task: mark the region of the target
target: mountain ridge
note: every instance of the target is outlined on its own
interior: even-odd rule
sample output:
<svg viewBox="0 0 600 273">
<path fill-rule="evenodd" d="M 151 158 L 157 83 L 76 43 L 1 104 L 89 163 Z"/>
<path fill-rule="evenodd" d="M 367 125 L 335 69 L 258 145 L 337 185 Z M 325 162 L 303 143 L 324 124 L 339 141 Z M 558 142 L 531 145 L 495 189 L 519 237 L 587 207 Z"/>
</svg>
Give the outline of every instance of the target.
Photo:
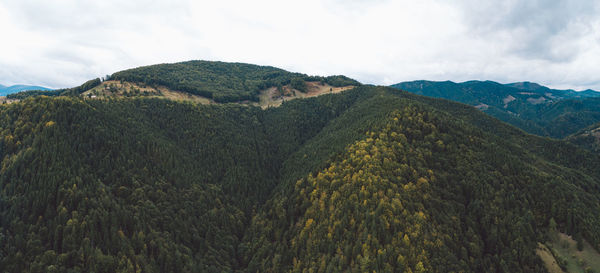
<svg viewBox="0 0 600 273">
<path fill-rule="evenodd" d="M 310 76 L 305 74 L 287 71 L 270 66 L 262 66 L 250 64 L 195 60 L 184 62 L 159 64 L 139 67 L 116 72 L 104 78 L 97 78 L 86 82 L 80 86 L 50 91 L 26 91 L 9 95 L 9 99 L 23 99 L 28 97 L 41 95 L 52 96 L 68 95 L 77 96 L 84 94 L 91 98 L 129 96 L 170 97 L 185 99 L 181 94 L 186 93 L 189 100 L 200 101 L 207 103 L 230 103 L 259 104 L 264 107 L 280 105 L 283 101 L 300 97 L 308 97 L 329 92 L 339 92 L 362 84 L 357 81 L 342 75 L 324 76 Z"/>
<path fill-rule="evenodd" d="M 470 81 L 459 83 L 447 81 L 443 82 L 425 81 L 414 81 L 396 84 L 391 87 L 422 95 L 447 99 L 471 105 L 493 116 L 534 134 L 559 138 L 565 137 L 600 120 L 600 108 L 598 104 L 599 92 L 578 92 L 570 90 L 555 90 L 533 83 L 527 82 L 504 84 L 491 81 Z"/>
</svg>

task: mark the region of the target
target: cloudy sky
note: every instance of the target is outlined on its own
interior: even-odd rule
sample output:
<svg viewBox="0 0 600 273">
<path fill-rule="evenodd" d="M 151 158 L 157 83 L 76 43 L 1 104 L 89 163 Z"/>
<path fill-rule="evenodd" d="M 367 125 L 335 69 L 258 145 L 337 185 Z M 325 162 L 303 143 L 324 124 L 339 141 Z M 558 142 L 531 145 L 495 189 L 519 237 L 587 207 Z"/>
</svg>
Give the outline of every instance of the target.
<svg viewBox="0 0 600 273">
<path fill-rule="evenodd" d="M 504 82 L 531 81 L 558 88 L 600 89 L 600 1 L 509 0 L 487 1 L 465 0 L 320 0 L 287 1 L 283 0 L 232 0 L 210 1 L 172 0 L 167 1 L 127 0 L 82 1 L 78 0 L 0 0 L 0 83 L 6 85 L 20 83 L 42 85 L 55 88 L 76 86 L 89 79 L 138 66 L 195 59 L 243 62 L 280 67 L 287 70 L 314 75 L 344 74 L 365 83 L 386 84 L 418 79 L 462 81 L 476 79 Z"/>
</svg>

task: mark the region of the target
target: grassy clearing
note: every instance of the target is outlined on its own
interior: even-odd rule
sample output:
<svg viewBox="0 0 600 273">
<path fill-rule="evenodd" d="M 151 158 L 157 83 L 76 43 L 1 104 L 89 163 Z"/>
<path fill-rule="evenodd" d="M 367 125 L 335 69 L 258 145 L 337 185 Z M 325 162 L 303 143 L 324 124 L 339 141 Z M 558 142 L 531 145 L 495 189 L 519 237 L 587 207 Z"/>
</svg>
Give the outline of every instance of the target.
<svg viewBox="0 0 600 273">
<path fill-rule="evenodd" d="M 541 243 L 538 243 L 538 248 L 536 249 L 536 253 L 542 260 L 549 273 L 562 273 L 564 272 L 560 267 L 554 257 L 551 251 L 547 247 L 547 246 Z"/>
<path fill-rule="evenodd" d="M 558 233 L 553 236 L 549 242 L 545 243 L 553 253 L 553 261 L 558 264 L 562 261 L 566 262 L 566 272 L 573 273 L 579 273 L 600 272 L 600 253 L 594 249 L 592 247 L 589 243 L 584 240 L 583 243 L 583 251 L 578 251 L 576 241 L 570 236 L 563 233 Z M 543 250 L 536 251 L 550 272 L 559 272 L 557 271 L 552 271 L 552 262 Z"/>
<path fill-rule="evenodd" d="M 129 82 L 113 81 L 105 81 L 100 85 L 85 92 L 81 95 L 87 98 L 93 98 L 122 97 L 133 96 L 156 97 L 179 101 L 190 101 L 203 104 L 215 103 L 213 101 L 207 98 L 195 95 L 189 93 L 172 90 L 162 86 L 145 86 Z"/>
</svg>

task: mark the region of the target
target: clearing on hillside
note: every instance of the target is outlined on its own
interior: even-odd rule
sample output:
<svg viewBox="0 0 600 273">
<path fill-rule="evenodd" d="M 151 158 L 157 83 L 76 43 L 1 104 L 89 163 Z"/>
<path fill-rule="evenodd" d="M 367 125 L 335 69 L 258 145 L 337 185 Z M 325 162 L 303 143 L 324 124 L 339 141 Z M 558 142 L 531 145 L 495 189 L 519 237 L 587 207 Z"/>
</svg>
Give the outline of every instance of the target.
<svg viewBox="0 0 600 273">
<path fill-rule="evenodd" d="M 577 242 L 570 236 L 564 233 L 559 232 L 551 237 L 550 241 L 545 244 L 548 248 L 553 256 L 553 260 L 559 265 L 564 262 L 565 271 L 570 273 L 577 272 L 585 273 L 590 272 L 600 272 L 600 254 L 586 241 L 582 238 L 583 248 L 581 252 L 577 248 Z M 547 268 L 551 272 L 553 272 L 548 265 L 549 258 L 545 257 L 538 249 L 536 252 L 544 262 Z"/>
<path fill-rule="evenodd" d="M 91 89 L 82 93 L 83 97 L 94 99 L 96 98 L 119 97 L 139 96 L 164 98 L 179 101 L 190 101 L 205 104 L 215 103 L 213 101 L 207 98 L 185 92 L 173 90 L 163 86 L 159 86 L 141 85 L 136 83 L 116 81 L 112 80 L 113 81 L 106 81 Z"/>
<path fill-rule="evenodd" d="M 18 99 L 10 99 L 5 96 L 0 96 L 0 104 L 8 104 L 19 101 Z"/>
<path fill-rule="evenodd" d="M 540 257 L 549 273 L 562 273 L 564 272 L 558 264 L 551 251 L 547 246 L 541 243 L 538 243 L 538 247 L 536 250 L 536 254 Z"/>
<path fill-rule="evenodd" d="M 218 103 L 213 100 L 208 98 L 186 92 L 173 90 L 163 86 L 144 85 L 123 81 L 118 81 L 113 80 L 107 81 L 81 94 L 84 98 L 93 99 L 99 99 L 111 97 L 125 97 L 138 96 L 164 98 L 179 101 L 189 101 L 204 104 L 209 104 Z M 306 88 L 305 92 L 292 88 L 291 85 L 286 85 L 279 88 L 275 87 L 268 88 L 260 92 L 260 102 L 255 102 L 243 101 L 238 103 L 260 106 L 264 109 L 270 107 L 277 107 L 281 105 L 283 101 L 299 98 L 307 98 L 332 93 L 338 93 L 355 87 L 353 86 L 347 86 L 337 87 L 321 82 L 305 82 Z"/>
<path fill-rule="evenodd" d="M 289 85 L 282 86 L 281 88 L 273 87 L 261 91 L 259 97 L 261 101 L 257 104 L 264 109 L 270 107 L 277 107 L 281 105 L 283 101 L 299 98 L 306 98 L 332 93 L 337 93 L 354 88 L 355 86 L 350 85 L 350 86 L 335 87 L 326 83 L 318 82 L 306 82 L 306 91 L 304 92 L 293 88 Z"/>
</svg>

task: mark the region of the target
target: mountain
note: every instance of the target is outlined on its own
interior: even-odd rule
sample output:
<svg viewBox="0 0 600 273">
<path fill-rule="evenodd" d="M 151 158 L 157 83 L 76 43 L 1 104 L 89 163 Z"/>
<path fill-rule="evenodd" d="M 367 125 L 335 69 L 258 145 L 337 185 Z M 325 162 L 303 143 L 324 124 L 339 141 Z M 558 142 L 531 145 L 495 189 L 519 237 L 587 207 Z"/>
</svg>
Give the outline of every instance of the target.
<svg viewBox="0 0 600 273">
<path fill-rule="evenodd" d="M 89 97 L 112 97 L 135 96 L 160 97 L 172 99 L 189 100 L 206 103 L 244 102 L 264 106 L 280 105 L 285 99 L 300 97 L 308 97 L 328 92 L 340 92 L 361 83 L 341 75 L 325 77 L 315 76 L 289 72 L 278 68 L 239 63 L 232 63 L 201 61 L 189 61 L 179 63 L 154 65 L 136 68 L 118 72 L 108 76 L 104 81 L 99 78 L 91 80 L 77 87 L 57 90 L 48 92 L 32 91 L 19 93 L 7 96 L 12 99 L 23 99 L 30 96 L 43 95 L 51 96 L 66 95 L 79 95 L 84 93 Z"/>
<path fill-rule="evenodd" d="M 22 91 L 33 90 L 51 90 L 51 89 L 44 87 L 39 86 L 23 85 L 18 85 L 6 86 L 0 85 L 0 96 L 5 96 L 9 94 L 17 93 Z"/>
<path fill-rule="evenodd" d="M 597 253 L 600 237 L 600 157 L 564 141 L 530 135 L 464 104 L 411 94 L 391 88 L 364 85 L 341 92 L 282 102 L 278 108 L 228 103 L 204 103 L 155 97 L 132 91 L 130 96 L 91 97 L 84 93 L 70 92 L 54 96 L 32 96 L 0 107 L 0 267 L 1 272 L 439 272 L 546 272 L 545 261 L 562 263 L 571 256 L 539 255 L 540 245 L 555 252 L 561 245 L 552 238 L 570 235 L 588 252 Z M 581 261 L 593 266 L 595 256 L 585 257 Z"/>
<path fill-rule="evenodd" d="M 313 77 L 298 73 L 293 73 L 277 68 L 266 66 L 261 66 L 239 63 L 230 63 L 203 61 L 190 61 L 180 63 L 155 65 L 136 68 L 115 73 L 110 78 L 114 80 L 165 86 L 171 89 L 183 91 L 208 98 L 218 102 L 227 102 L 247 100 L 259 101 L 259 91 L 272 87 L 278 87 L 289 84 L 293 85 L 296 90 L 304 91 L 306 81 L 319 81 L 336 87 L 348 85 L 360 85 L 356 81 L 343 76 Z"/>
<path fill-rule="evenodd" d="M 505 84 L 489 81 L 470 81 L 461 83 L 424 81 L 414 81 L 396 84 L 391 87 L 421 95 L 452 100 L 468 104 L 473 106 L 499 119 L 509 123 L 531 133 L 558 138 L 563 138 L 595 123 L 600 121 L 600 92 L 589 90 L 578 92 L 571 90 L 555 90 L 534 83 L 528 82 Z"/>
</svg>

